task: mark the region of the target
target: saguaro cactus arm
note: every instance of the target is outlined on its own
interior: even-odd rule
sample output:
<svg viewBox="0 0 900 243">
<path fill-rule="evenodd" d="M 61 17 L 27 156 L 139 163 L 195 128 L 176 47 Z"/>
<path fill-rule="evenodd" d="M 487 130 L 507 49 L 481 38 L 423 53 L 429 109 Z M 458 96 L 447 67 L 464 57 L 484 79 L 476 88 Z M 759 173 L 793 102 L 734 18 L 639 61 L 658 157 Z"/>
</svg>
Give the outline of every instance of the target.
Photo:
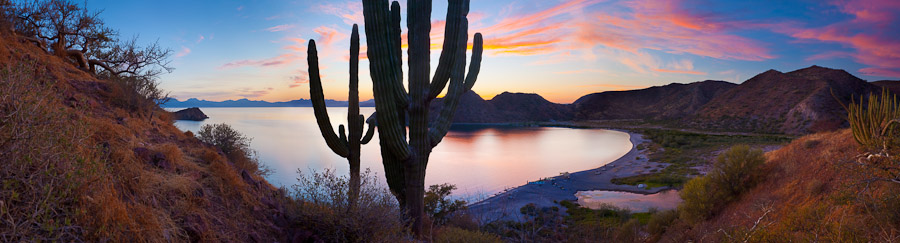
<svg viewBox="0 0 900 243">
<path fill-rule="evenodd" d="M 368 56 L 370 60 L 370 73 L 373 78 L 373 89 L 376 103 L 378 124 L 381 145 L 397 159 L 402 160 L 409 158 L 409 149 L 405 134 L 406 128 L 400 113 L 402 109 L 397 105 L 403 103 L 403 97 L 398 97 L 396 90 L 402 89 L 402 85 L 397 85 L 399 74 L 395 68 L 399 59 L 395 59 L 392 54 L 397 53 L 394 43 L 395 39 L 390 36 L 390 26 L 392 18 L 386 1 L 378 0 L 364 0 L 363 2 L 368 49 Z"/>
<path fill-rule="evenodd" d="M 367 144 L 373 138 L 374 134 L 375 126 L 376 128 L 375 118 L 374 114 L 369 116 L 371 117 L 365 122 L 368 123 L 368 128 L 364 136 L 361 140 L 361 144 Z M 360 119 L 362 122 L 363 115 L 360 115 Z"/>
<path fill-rule="evenodd" d="M 464 59 L 459 59 L 456 65 L 461 67 L 454 71 L 453 77 L 440 114 L 437 118 L 437 121 L 433 122 L 429 131 L 429 138 L 432 146 L 435 146 L 441 142 L 443 137 L 447 134 L 452 123 L 453 117 L 460 98 L 464 93 L 469 91 L 473 87 L 479 73 L 481 64 L 483 48 L 483 38 L 480 33 L 476 33 L 473 43 L 473 51 L 471 63 L 468 73 L 464 79 L 466 81 L 463 83 L 462 73 L 464 68 Z M 465 53 L 465 46 L 461 50 L 463 57 Z"/>
<path fill-rule="evenodd" d="M 319 129 L 329 148 L 335 153 L 342 157 L 348 157 L 349 149 L 346 143 L 346 139 L 342 139 L 336 134 L 328 116 L 319 72 L 317 53 L 315 41 L 310 39 L 308 49 L 308 71 L 310 79 L 310 98 L 312 102 L 316 119 Z M 343 137 L 343 131 L 341 133 Z"/>
</svg>

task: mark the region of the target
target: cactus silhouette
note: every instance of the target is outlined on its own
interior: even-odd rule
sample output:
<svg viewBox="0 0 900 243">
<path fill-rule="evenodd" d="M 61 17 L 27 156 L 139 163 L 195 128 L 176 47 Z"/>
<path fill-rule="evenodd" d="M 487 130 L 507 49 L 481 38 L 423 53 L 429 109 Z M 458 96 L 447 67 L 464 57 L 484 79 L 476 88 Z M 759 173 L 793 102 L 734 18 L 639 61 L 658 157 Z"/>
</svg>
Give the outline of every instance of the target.
<svg viewBox="0 0 900 243">
<path fill-rule="evenodd" d="M 346 134 L 344 125 L 339 126 L 338 136 L 335 134 L 328 115 L 325 103 L 321 81 L 319 73 L 317 52 L 314 40 L 310 40 L 308 50 L 308 58 L 310 81 L 310 95 L 319 129 L 327 144 L 333 152 L 348 159 L 350 170 L 350 188 L 348 194 L 348 201 L 352 207 L 356 202 L 359 194 L 360 180 L 360 150 L 362 144 L 367 144 L 372 138 L 374 134 L 374 120 L 371 120 L 365 136 L 363 136 L 364 116 L 359 113 L 358 83 L 359 41 L 358 27 L 354 24 L 351 37 L 350 74 L 348 115 L 347 119 L 349 134 Z"/>
<path fill-rule="evenodd" d="M 370 69 L 376 106 L 376 116 L 382 159 L 389 188 L 409 217 L 413 233 L 421 237 L 423 216 L 424 180 L 429 157 L 433 147 L 439 144 L 447 133 L 461 96 L 472 88 L 479 72 L 482 55 L 482 37 L 479 32 L 474 35 L 471 64 L 467 75 L 465 74 L 468 25 L 469 0 L 449 0 L 442 50 L 434 77 L 430 73 L 430 62 L 431 0 L 407 0 L 408 52 L 409 68 L 408 85 L 409 93 L 404 89 L 403 84 L 400 15 L 399 3 L 395 1 L 389 6 L 387 0 L 363 0 L 363 8 Z M 450 82 L 437 121 L 429 121 L 429 105 L 447 86 Z M 407 123 L 409 133 L 407 137 Z"/>
</svg>

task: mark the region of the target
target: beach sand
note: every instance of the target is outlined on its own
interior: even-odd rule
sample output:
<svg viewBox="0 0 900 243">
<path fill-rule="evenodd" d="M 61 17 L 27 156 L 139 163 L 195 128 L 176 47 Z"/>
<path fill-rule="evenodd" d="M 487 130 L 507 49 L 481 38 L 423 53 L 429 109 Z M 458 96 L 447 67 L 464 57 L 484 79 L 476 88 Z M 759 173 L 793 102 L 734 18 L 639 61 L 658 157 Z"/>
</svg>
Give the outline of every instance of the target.
<svg viewBox="0 0 900 243">
<path fill-rule="evenodd" d="M 656 193 L 671 188 L 665 187 L 658 187 L 649 189 L 628 185 L 618 185 L 611 183 L 611 178 L 624 177 L 648 173 L 653 169 L 662 170 L 667 164 L 648 161 L 647 151 L 637 151 L 637 145 L 649 141 L 640 134 L 623 131 L 629 133 L 632 149 L 622 157 L 601 167 L 569 174 L 568 178 L 557 176 L 540 184 L 531 183 L 514 188 L 473 204 L 469 205 L 469 213 L 474 216 L 482 222 L 489 222 L 497 220 L 508 220 L 521 221 L 520 208 L 530 203 L 534 203 L 539 208 L 557 206 L 554 202 L 568 200 L 573 202 L 577 200 L 575 193 L 579 191 L 604 190 L 629 192 L 647 194 Z"/>
</svg>

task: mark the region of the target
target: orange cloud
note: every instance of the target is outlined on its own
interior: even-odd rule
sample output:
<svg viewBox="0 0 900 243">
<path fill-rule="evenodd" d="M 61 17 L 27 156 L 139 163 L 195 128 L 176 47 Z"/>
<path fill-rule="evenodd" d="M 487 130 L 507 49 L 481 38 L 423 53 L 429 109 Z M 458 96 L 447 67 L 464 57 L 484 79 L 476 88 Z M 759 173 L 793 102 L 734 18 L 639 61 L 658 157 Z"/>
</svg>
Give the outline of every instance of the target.
<svg viewBox="0 0 900 243">
<path fill-rule="evenodd" d="M 320 26 L 312 30 L 320 35 L 320 39 L 316 41 L 318 46 L 323 47 L 331 46 L 335 41 L 341 40 L 348 37 L 348 35 L 329 27 L 324 26 Z"/>
</svg>

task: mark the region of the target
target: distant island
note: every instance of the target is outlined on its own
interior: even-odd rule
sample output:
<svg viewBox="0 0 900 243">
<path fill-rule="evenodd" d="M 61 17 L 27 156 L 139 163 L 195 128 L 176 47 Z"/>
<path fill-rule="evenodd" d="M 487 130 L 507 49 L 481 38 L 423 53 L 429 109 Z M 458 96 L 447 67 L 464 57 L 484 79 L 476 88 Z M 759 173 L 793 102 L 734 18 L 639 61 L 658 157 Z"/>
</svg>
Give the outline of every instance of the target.
<svg viewBox="0 0 900 243">
<path fill-rule="evenodd" d="M 272 102 L 256 100 L 242 99 L 236 100 L 214 101 L 202 100 L 195 98 L 191 98 L 183 101 L 177 99 L 173 99 L 161 105 L 164 108 L 183 108 L 198 107 L 202 108 L 207 107 L 311 107 L 313 103 L 308 99 L 302 99 L 280 102 Z M 349 102 L 326 99 L 325 102 L 328 107 L 347 107 Z M 360 102 L 360 107 L 374 107 L 375 103 L 371 98 L 370 100 Z"/>
</svg>

